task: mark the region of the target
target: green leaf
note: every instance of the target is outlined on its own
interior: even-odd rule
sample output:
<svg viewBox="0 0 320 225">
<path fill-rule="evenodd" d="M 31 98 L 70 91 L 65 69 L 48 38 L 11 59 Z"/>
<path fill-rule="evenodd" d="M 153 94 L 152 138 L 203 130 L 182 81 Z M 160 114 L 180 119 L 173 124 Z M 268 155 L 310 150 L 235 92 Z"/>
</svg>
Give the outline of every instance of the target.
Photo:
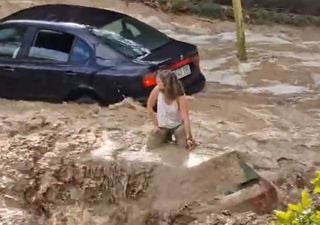
<svg viewBox="0 0 320 225">
<path fill-rule="evenodd" d="M 312 203 L 312 201 L 309 195 L 307 190 L 306 189 L 302 192 L 301 199 L 301 203 L 303 208 L 307 208 L 311 207 Z"/>
<path fill-rule="evenodd" d="M 289 204 L 288 207 L 289 209 L 295 212 L 297 212 L 301 213 L 303 210 L 300 204 L 295 205 L 297 204 Z"/>
<path fill-rule="evenodd" d="M 292 215 L 292 211 L 288 210 L 290 211 L 285 212 L 281 211 L 275 211 L 275 213 L 277 220 L 281 223 L 286 224 L 290 222 L 291 220 Z"/>
<path fill-rule="evenodd" d="M 320 194 L 320 186 L 316 186 L 314 189 L 313 193 L 316 194 Z"/>
<path fill-rule="evenodd" d="M 311 219 L 312 222 L 316 224 L 320 224 L 320 214 L 316 215 L 317 214 L 313 215 L 312 215 L 310 219 Z"/>
<path fill-rule="evenodd" d="M 312 180 L 312 182 L 311 183 L 316 186 L 320 186 L 320 171 L 318 171 L 317 174 L 316 178 Z"/>
</svg>

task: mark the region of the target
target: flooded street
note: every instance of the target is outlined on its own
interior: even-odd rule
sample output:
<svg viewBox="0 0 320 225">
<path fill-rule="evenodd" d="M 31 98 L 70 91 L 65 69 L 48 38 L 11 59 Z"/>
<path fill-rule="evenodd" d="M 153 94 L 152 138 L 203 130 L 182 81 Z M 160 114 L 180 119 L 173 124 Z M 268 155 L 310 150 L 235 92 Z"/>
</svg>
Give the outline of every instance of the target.
<svg viewBox="0 0 320 225">
<path fill-rule="evenodd" d="M 152 124 L 148 117 L 146 109 L 129 99 L 118 104 L 102 108 L 96 105 L 58 104 L 35 102 L 0 100 L 0 225 L 9 224 L 91 225 L 189 224 L 209 224 L 207 215 L 194 214 L 189 217 L 176 202 L 164 201 L 157 195 L 170 199 L 163 190 L 169 185 L 165 180 L 178 180 L 179 173 L 168 174 L 167 170 L 158 168 L 173 168 L 177 171 L 185 171 L 224 153 L 237 151 L 262 175 L 274 182 L 280 190 L 282 204 L 294 201 L 299 194 L 295 178 L 302 176 L 307 184 L 320 164 L 320 69 L 320 29 L 311 27 L 297 28 L 281 26 L 247 26 L 247 35 L 249 61 L 241 64 L 236 56 L 234 23 L 215 21 L 210 22 L 187 16 L 168 15 L 139 4 L 130 3 L 129 9 L 119 0 L 108 1 L 96 0 L 95 6 L 113 9 L 127 13 L 150 24 L 174 38 L 196 44 L 200 52 L 202 70 L 208 82 L 205 91 L 190 97 L 192 129 L 196 140 L 201 144 L 192 153 L 170 146 L 152 151 L 146 150 L 145 141 Z M 0 14 L 4 15 L 35 3 L 65 2 L 86 5 L 94 5 L 88 1 L 36 1 L 9 1 L 0 5 Z M 265 218 L 247 215 L 240 218 L 260 224 L 265 224 Z M 111 174 L 105 184 L 105 173 Z"/>
</svg>

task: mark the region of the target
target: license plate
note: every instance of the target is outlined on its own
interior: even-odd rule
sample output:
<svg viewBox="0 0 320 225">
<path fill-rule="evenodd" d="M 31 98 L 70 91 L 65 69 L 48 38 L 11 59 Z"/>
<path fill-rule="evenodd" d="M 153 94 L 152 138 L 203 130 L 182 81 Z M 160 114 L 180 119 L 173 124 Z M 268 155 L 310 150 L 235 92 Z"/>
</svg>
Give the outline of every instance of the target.
<svg viewBox="0 0 320 225">
<path fill-rule="evenodd" d="M 189 64 L 187 65 L 186 65 L 176 70 L 175 69 L 175 73 L 178 79 L 184 78 L 185 77 L 191 74 L 191 69 Z"/>
</svg>

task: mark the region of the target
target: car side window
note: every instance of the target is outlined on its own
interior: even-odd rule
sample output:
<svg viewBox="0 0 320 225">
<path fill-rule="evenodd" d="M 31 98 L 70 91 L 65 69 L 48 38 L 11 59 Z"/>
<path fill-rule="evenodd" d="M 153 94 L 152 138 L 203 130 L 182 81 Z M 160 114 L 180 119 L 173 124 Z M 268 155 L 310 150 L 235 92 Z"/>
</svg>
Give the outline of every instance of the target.
<svg viewBox="0 0 320 225">
<path fill-rule="evenodd" d="M 26 28 L 18 27 L 8 27 L 6 28 L 0 28 L 0 58 L 16 58 L 21 47 L 23 43 L 23 40 L 25 32 L 26 32 Z"/>
<path fill-rule="evenodd" d="M 90 55 L 91 49 L 86 42 L 78 38 L 79 39 L 76 39 L 72 52 L 70 58 L 70 62 L 75 63 L 77 63 L 84 62 L 90 58 Z"/>
<path fill-rule="evenodd" d="M 70 54 L 73 44 L 75 38 L 73 35 L 61 32 L 50 30 L 39 30 L 34 41 L 32 46 L 28 54 L 28 57 L 47 61 L 56 62 L 68 62 Z"/>
</svg>

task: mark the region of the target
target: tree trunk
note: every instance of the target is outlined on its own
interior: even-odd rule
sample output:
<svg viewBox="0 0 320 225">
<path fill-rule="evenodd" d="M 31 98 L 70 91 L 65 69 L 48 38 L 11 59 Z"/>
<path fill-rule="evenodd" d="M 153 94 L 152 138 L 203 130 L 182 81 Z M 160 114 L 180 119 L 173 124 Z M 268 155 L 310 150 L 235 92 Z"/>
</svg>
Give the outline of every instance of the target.
<svg viewBox="0 0 320 225">
<path fill-rule="evenodd" d="M 241 61 L 243 61 L 247 60 L 246 45 L 245 33 L 245 29 L 243 15 L 242 9 L 241 0 L 233 0 L 233 4 L 234 16 L 236 24 L 237 32 L 237 38 L 238 52 L 238 56 Z"/>
</svg>

